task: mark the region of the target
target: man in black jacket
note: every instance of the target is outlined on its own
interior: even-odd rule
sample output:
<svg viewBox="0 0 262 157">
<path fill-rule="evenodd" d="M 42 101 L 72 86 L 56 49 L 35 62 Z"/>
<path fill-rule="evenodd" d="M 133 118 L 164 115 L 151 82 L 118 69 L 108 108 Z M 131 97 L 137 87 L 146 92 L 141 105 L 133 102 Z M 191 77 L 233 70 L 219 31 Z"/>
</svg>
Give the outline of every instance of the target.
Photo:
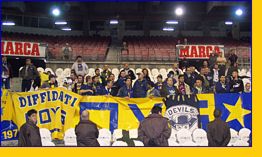
<svg viewBox="0 0 262 157">
<path fill-rule="evenodd" d="M 229 88 L 231 93 L 242 93 L 244 91 L 244 87 L 243 82 L 238 76 L 238 72 L 236 69 L 234 72 L 233 70 L 232 77 L 232 78 L 229 83 Z"/>
<path fill-rule="evenodd" d="M 98 136 L 99 136 L 99 132 L 96 124 L 89 120 L 89 113 L 86 109 L 85 111 L 83 111 L 81 115 L 81 119 L 79 123 L 77 125 L 75 129 L 75 131 L 77 138 L 77 146 L 85 146 L 89 147 L 94 146 L 100 146 L 97 140 Z"/>
<path fill-rule="evenodd" d="M 32 82 L 34 82 L 34 81 L 39 74 L 35 66 L 31 63 L 31 59 L 26 59 L 26 65 L 23 67 L 22 68 L 20 72 L 20 77 L 22 77 L 22 92 L 25 92 L 30 90 Z"/>
<path fill-rule="evenodd" d="M 219 147 L 223 147 L 227 146 L 231 138 L 230 129 L 227 123 L 222 120 L 221 118 L 221 114 L 222 114 L 220 110 L 216 109 L 215 108 L 214 114 L 215 120 L 211 122 L 209 122 L 207 129 L 208 146 Z"/>
<path fill-rule="evenodd" d="M 28 119 L 27 122 L 20 127 L 19 137 L 18 142 L 18 146 L 25 147 L 41 147 L 42 145 L 40 133 L 39 128 L 36 124 L 37 122 L 37 111 L 33 109 L 27 112 Z"/>
</svg>

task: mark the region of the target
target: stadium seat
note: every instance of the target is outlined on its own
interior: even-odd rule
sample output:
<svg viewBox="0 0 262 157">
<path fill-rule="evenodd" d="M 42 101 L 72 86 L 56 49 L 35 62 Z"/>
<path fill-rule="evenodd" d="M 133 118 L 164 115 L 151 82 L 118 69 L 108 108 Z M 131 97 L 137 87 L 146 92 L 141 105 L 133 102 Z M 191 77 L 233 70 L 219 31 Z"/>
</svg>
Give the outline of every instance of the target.
<svg viewBox="0 0 262 157">
<path fill-rule="evenodd" d="M 194 130 L 192 136 L 193 134 L 193 140 L 196 144 L 198 146 L 208 146 L 207 134 L 205 130 L 203 129 L 197 128 L 199 129 L 196 129 Z"/>
<path fill-rule="evenodd" d="M 141 73 L 142 71 L 142 69 L 141 68 L 137 68 L 135 71 L 135 73 Z"/>
<path fill-rule="evenodd" d="M 115 141 L 112 145 L 112 146 L 121 147 L 128 146 L 126 142 L 120 141 Z"/>
<path fill-rule="evenodd" d="M 43 73 L 44 71 L 45 70 L 41 67 L 38 67 L 37 70 L 39 73 Z"/>
<path fill-rule="evenodd" d="M 63 72 L 63 77 L 70 77 L 71 71 L 71 69 L 69 68 L 65 68 Z"/>
<path fill-rule="evenodd" d="M 123 137 L 122 130 L 123 129 L 115 129 L 113 133 L 113 141 L 117 141 L 115 140 L 119 139 Z"/>
<path fill-rule="evenodd" d="M 64 137 L 65 146 L 77 146 L 77 142 L 76 138 L 75 129 L 73 128 L 69 128 L 71 129 L 66 130 Z"/>
<path fill-rule="evenodd" d="M 57 68 L 59 69 L 56 69 L 55 73 L 57 77 L 64 77 L 62 76 L 63 74 L 63 69 L 61 68 Z"/>
<path fill-rule="evenodd" d="M 138 129 L 133 129 L 129 130 L 129 137 L 132 139 L 138 138 Z"/>
<path fill-rule="evenodd" d="M 168 145 L 171 146 L 179 146 L 179 144 L 177 142 L 177 137 L 175 129 L 172 129 L 171 131 L 171 135 L 169 139 L 168 140 Z"/>
<path fill-rule="evenodd" d="M 110 146 L 111 144 L 112 136 L 110 130 L 108 129 L 102 128 L 104 129 L 99 129 L 99 134 L 98 141 L 101 147 L 102 146 Z"/>
<path fill-rule="evenodd" d="M 249 146 L 249 143 L 248 143 L 250 139 L 251 130 L 250 132 L 250 130 L 246 128 L 242 128 L 242 130 L 241 128 L 238 134 L 239 136 L 239 140 L 236 141 L 234 145 L 235 146 Z"/>
<path fill-rule="evenodd" d="M 143 142 L 136 140 L 134 140 L 135 146 L 139 146 L 137 147 L 141 146 L 144 146 Z"/>
<path fill-rule="evenodd" d="M 192 140 L 191 132 L 189 130 L 185 129 L 182 129 L 178 131 L 177 134 L 177 139 L 179 146 L 196 146 L 196 145 Z"/>
<path fill-rule="evenodd" d="M 89 68 L 88 73 L 89 76 L 93 77 L 95 74 L 95 69 L 93 68 Z"/>
<path fill-rule="evenodd" d="M 45 71 L 46 72 L 50 71 L 52 73 L 50 74 L 55 74 L 53 70 L 50 68 L 46 68 Z"/>
<path fill-rule="evenodd" d="M 40 128 L 39 130 L 40 132 L 41 140 L 42 142 L 49 141 L 51 142 L 52 140 L 51 133 L 48 129 L 44 128 Z"/>
<path fill-rule="evenodd" d="M 235 146 L 235 144 L 239 139 L 238 132 L 235 130 L 231 128 L 230 129 L 231 138 L 228 144 L 228 146 Z"/>
</svg>

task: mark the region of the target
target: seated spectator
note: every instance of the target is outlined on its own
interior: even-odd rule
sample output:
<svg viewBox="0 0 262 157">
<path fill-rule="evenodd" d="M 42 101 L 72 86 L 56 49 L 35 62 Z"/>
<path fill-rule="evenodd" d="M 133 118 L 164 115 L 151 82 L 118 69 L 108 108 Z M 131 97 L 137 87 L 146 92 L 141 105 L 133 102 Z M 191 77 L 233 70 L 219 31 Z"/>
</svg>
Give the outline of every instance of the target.
<svg viewBox="0 0 262 157">
<path fill-rule="evenodd" d="M 144 78 L 146 79 L 147 83 L 151 85 L 152 86 L 154 86 L 154 84 L 151 80 L 149 76 L 149 73 L 147 68 L 145 68 L 141 71 L 144 73 Z"/>
<path fill-rule="evenodd" d="M 250 82 L 248 82 L 245 84 L 245 88 L 244 92 L 247 93 L 251 93 L 251 86 Z"/>
<path fill-rule="evenodd" d="M 207 60 L 204 60 L 202 66 L 202 67 L 206 68 L 209 67 L 208 62 Z"/>
<path fill-rule="evenodd" d="M 82 75 L 78 75 L 77 78 L 77 82 L 73 84 L 72 91 L 73 92 L 79 94 L 80 94 L 80 91 L 82 86 L 84 82 L 84 77 Z"/>
<path fill-rule="evenodd" d="M 96 96 L 97 95 L 112 95 L 112 91 L 113 81 L 110 80 L 109 82 L 108 80 L 106 86 L 101 86 L 100 90 L 97 90 Z"/>
<path fill-rule="evenodd" d="M 44 82 L 41 87 L 42 88 L 44 89 L 48 89 L 58 87 L 58 84 L 56 80 L 56 76 L 51 74 L 49 77 L 49 81 Z"/>
<path fill-rule="evenodd" d="M 160 91 L 162 89 L 163 83 L 163 78 L 161 74 L 160 73 L 157 77 L 157 83 L 155 83 L 155 88 Z"/>
<path fill-rule="evenodd" d="M 208 93 L 208 92 L 202 85 L 202 80 L 200 79 L 196 79 L 196 81 L 194 87 L 192 91 L 192 93 L 197 94 Z"/>
<path fill-rule="evenodd" d="M 244 91 L 244 87 L 243 82 L 238 76 L 238 71 L 234 70 L 236 71 L 233 71 L 232 76 L 232 78 L 229 83 L 229 88 L 231 93 L 242 93 Z"/>
<path fill-rule="evenodd" d="M 74 70 L 77 76 L 80 75 L 84 76 L 88 74 L 88 68 L 87 64 L 83 62 L 82 57 L 83 56 L 77 56 L 76 59 L 75 63 L 72 65 L 71 69 Z"/>
<path fill-rule="evenodd" d="M 213 91 L 214 85 L 213 81 L 214 77 L 213 79 L 214 74 L 213 73 L 213 69 L 212 71 L 208 68 L 210 67 L 206 67 L 205 69 L 206 73 L 205 71 L 206 74 L 205 75 L 209 85 L 210 86 L 206 87 L 207 92 L 212 91 Z"/>
<path fill-rule="evenodd" d="M 118 97 L 133 98 L 133 93 L 134 95 L 132 87 L 132 81 L 131 77 L 127 77 L 125 80 L 125 85 L 120 88 L 117 95 Z"/>
<path fill-rule="evenodd" d="M 117 95 L 119 88 L 117 84 L 117 81 L 115 81 L 115 76 L 112 72 L 112 75 L 111 73 L 107 81 L 113 81 L 112 92 L 112 96 L 117 96 Z"/>
<path fill-rule="evenodd" d="M 84 85 L 83 83 L 80 89 L 80 94 L 83 95 L 93 95 L 94 94 L 92 80 L 91 76 L 87 76 L 86 78 L 86 82 Z"/>
<path fill-rule="evenodd" d="M 154 87 L 150 84 L 148 84 L 147 98 L 148 96 L 149 98 L 156 97 L 161 97 L 160 92 L 159 90 Z"/>
<path fill-rule="evenodd" d="M 145 78 L 144 79 L 144 74 L 142 73 L 137 73 L 138 77 L 138 81 L 137 79 L 136 81 L 133 88 L 134 94 L 134 98 L 145 98 L 147 94 L 147 82 Z"/>
<path fill-rule="evenodd" d="M 187 95 L 191 93 L 190 86 L 184 82 L 184 75 L 179 75 L 178 80 L 179 81 L 175 84 L 176 90 L 177 90 L 179 94 L 184 94 L 182 95 L 186 94 L 187 94 Z"/>
<path fill-rule="evenodd" d="M 173 79 L 174 78 L 171 77 L 167 78 L 167 83 L 163 85 L 162 89 L 160 91 L 161 97 L 165 97 L 169 95 L 175 95 L 178 91 L 177 92 L 175 87 L 174 86 Z"/>
<path fill-rule="evenodd" d="M 228 93 L 229 91 L 229 87 L 227 83 L 226 82 L 226 77 L 222 75 L 221 77 L 220 75 L 220 80 L 217 84 L 216 82 L 215 91 L 215 93 Z"/>
</svg>

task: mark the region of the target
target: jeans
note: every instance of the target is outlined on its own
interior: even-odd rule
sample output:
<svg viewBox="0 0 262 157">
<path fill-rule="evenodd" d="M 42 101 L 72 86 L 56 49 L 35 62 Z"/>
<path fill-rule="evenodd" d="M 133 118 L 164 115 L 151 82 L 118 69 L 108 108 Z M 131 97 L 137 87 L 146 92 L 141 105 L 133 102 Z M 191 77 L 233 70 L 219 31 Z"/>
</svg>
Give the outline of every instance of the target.
<svg viewBox="0 0 262 157">
<path fill-rule="evenodd" d="M 10 78 L 2 78 L 2 88 L 6 89 L 10 89 Z"/>
</svg>

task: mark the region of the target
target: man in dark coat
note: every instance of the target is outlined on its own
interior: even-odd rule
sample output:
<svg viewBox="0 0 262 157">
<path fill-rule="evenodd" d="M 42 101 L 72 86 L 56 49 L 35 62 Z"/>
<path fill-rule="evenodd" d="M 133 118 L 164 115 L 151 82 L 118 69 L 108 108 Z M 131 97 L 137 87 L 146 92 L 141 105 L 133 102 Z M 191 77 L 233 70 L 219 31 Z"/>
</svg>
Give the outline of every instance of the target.
<svg viewBox="0 0 262 157">
<path fill-rule="evenodd" d="M 37 111 L 33 109 L 27 112 L 28 119 L 26 123 L 22 125 L 20 129 L 18 142 L 18 146 L 25 147 L 41 147 L 42 145 L 41 138 L 40 134 L 39 127 L 36 126 L 37 120 Z"/>
<path fill-rule="evenodd" d="M 168 123 L 168 119 L 164 117 L 161 115 L 162 109 L 162 108 L 158 106 L 154 106 L 151 111 L 151 114 L 142 121 L 139 126 L 138 131 L 138 137 L 144 144 L 144 146 L 168 146 L 168 140 L 171 134 L 171 129 Z"/>
<path fill-rule="evenodd" d="M 86 109 L 85 111 L 83 111 L 81 115 L 81 119 L 80 121 L 77 125 L 75 129 L 75 131 L 77 138 L 77 146 L 89 146 L 87 147 L 94 146 L 100 146 L 97 140 L 98 136 L 99 136 L 99 132 L 96 124 L 89 120 L 89 113 Z"/>
<path fill-rule="evenodd" d="M 215 120 L 211 122 L 209 122 L 207 129 L 208 146 L 219 147 L 223 147 L 227 146 L 231 138 L 230 129 L 227 123 L 221 120 L 221 111 L 217 109 L 215 109 L 214 114 Z"/>
<path fill-rule="evenodd" d="M 144 79 L 144 74 L 142 73 L 137 73 L 138 77 L 138 81 L 137 79 L 133 87 L 134 98 L 145 98 L 147 94 L 147 82 L 145 78 Z"/>
</svg>

